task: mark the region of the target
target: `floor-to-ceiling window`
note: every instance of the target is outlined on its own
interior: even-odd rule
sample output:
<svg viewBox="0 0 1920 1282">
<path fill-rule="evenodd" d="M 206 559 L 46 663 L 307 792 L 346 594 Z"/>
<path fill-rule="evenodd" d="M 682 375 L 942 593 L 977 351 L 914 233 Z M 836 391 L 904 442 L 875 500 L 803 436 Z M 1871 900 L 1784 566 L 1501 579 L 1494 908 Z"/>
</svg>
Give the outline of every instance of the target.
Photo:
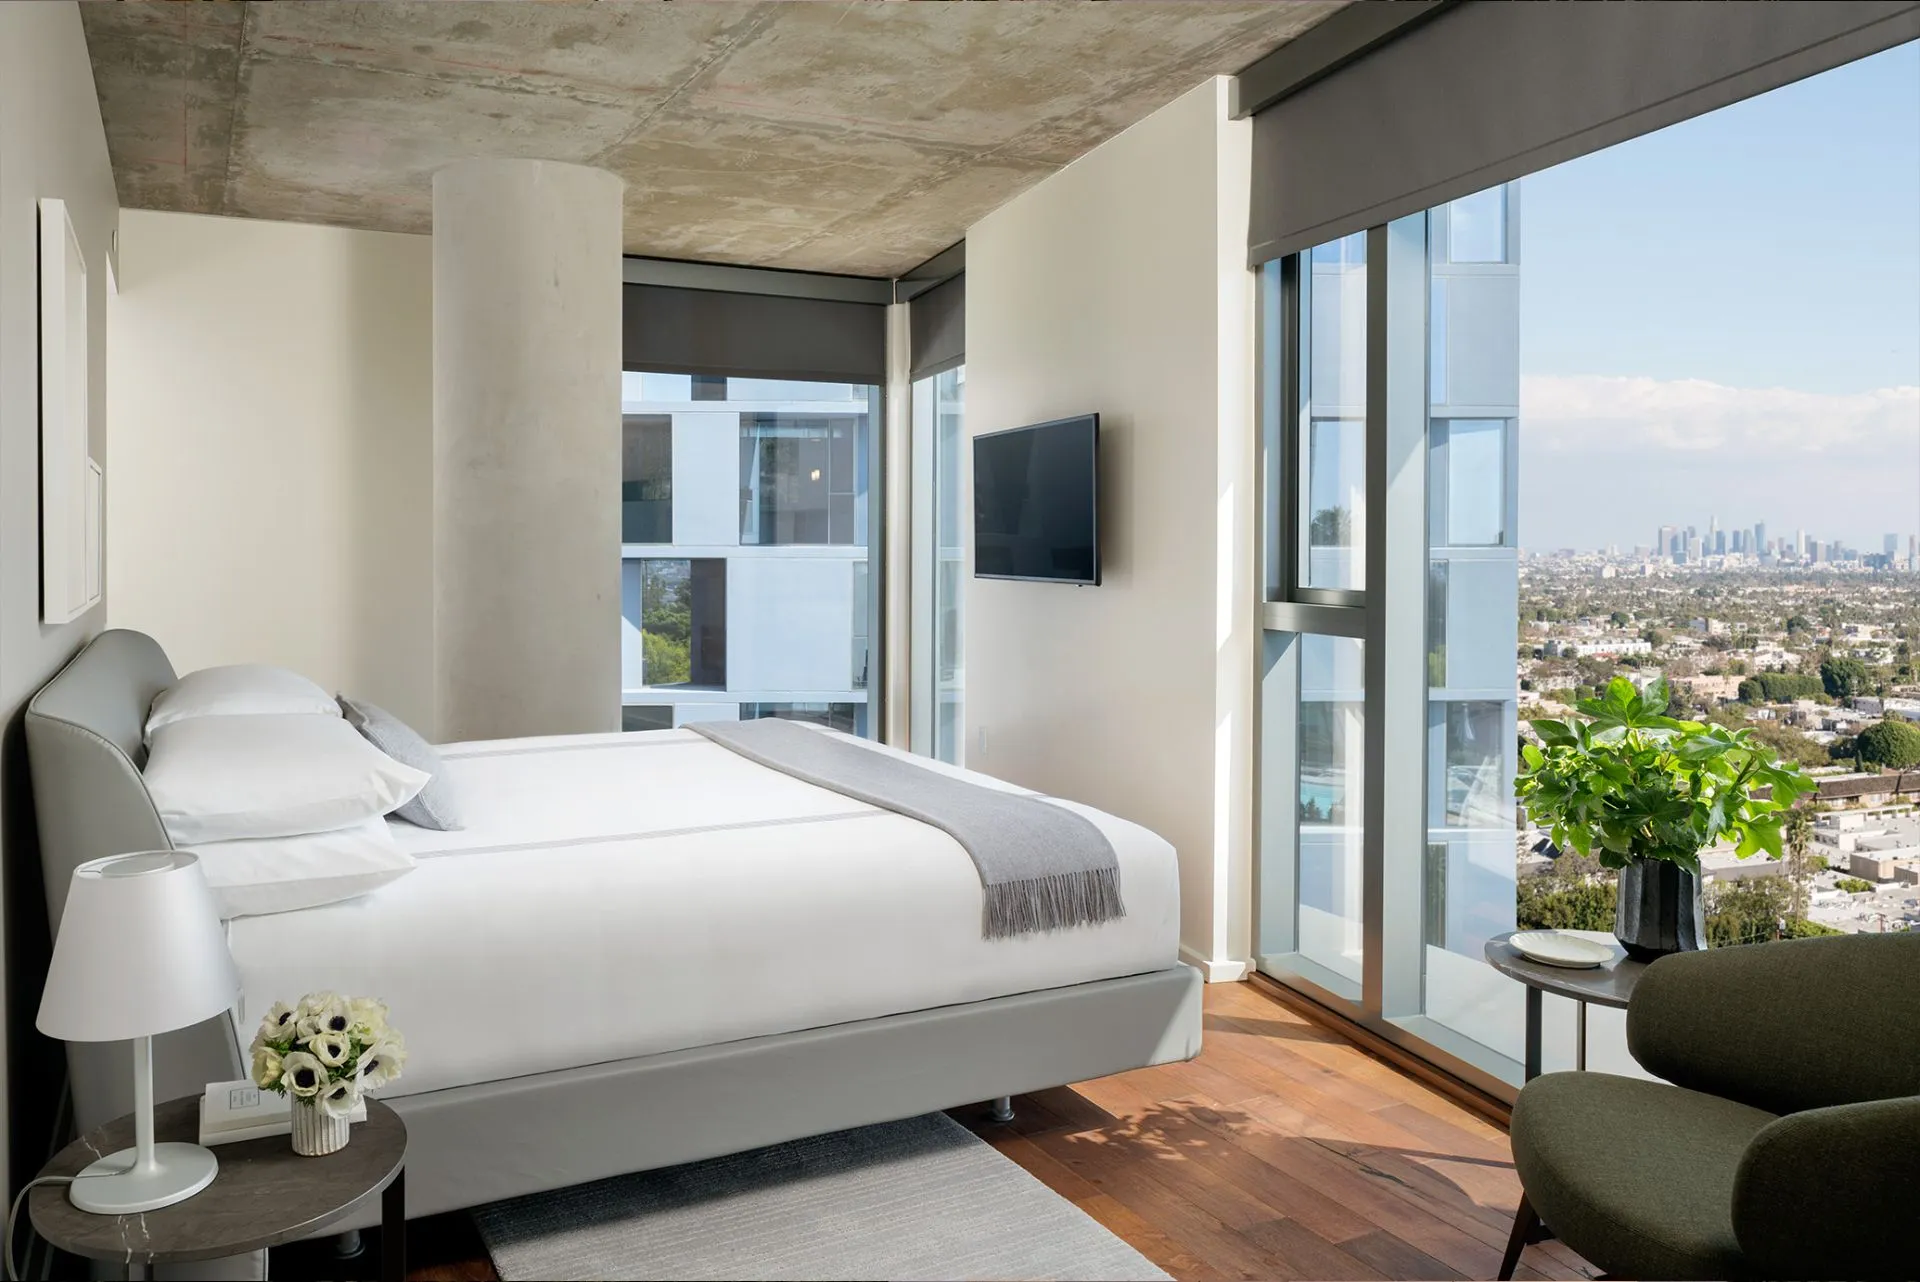
<svg viewBox="0 0 1920 1282">
<path fill-rule="evenodd" d="M 811 720 L 863 735 L 878 730 L 869 714 L 877 576 L 870 574 L 876 509 L 871 503 L 880 390 L 868 385 L 630 372 L 623 374 L 622 707 L 626 729 L 651 729 L 704 720 L 775 716 Z"/>
<path fill-rule="evenodd" d="M 1561 716 L 1612 678 L 1668 684 L 1677 712 L 1750 732 L 1819 777 L 1800 852 L 1775 861 L 1709 849 L 1704 859 L 1708 929 L 1717 946 L 1829 932 L 1920 929 L 1920 893 L 1896 861 L 1853 848 L 1907 849 L 1913 839 L 1887 748 L 1920 711 L 1920 183 L 1920 46 L 1906 45 L 1594 154 L 1266 263 L 1261 270 L 1266 629 L 1261 691 L 1256 965 L 1454 1068 L 1512 1081 L 1519 1073 L 1522 995 L 1483 963 L 1487 938 L 1520 925 L 1612 929 L 1610 873 L 1556 850 L 1512 798 L 1528 717 Z M 1593 1066 L 1632 1072 L 1616 1012 L 1592 1013 Z M 1573 1011 L 1549 1001 L 1547 1067 L 1571 1066 Z"/>
</svg>

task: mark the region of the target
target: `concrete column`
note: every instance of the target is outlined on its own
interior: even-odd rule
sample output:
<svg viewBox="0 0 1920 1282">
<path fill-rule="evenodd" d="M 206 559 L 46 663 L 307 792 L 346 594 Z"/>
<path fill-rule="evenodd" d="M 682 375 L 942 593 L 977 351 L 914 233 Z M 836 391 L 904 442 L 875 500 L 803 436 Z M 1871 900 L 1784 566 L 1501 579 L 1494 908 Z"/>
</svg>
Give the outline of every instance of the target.
<svg viewBox="0 0 1920 1282">
<path fill-rule="evenodd" d="M 620 724 L 620 440 L 622 179 L 599 169 L 535 160 L 478 160 L 445 167 L 433 179 L 435 658 L 440 738 L 452 740 L 615 730 Z"/>
</svg>

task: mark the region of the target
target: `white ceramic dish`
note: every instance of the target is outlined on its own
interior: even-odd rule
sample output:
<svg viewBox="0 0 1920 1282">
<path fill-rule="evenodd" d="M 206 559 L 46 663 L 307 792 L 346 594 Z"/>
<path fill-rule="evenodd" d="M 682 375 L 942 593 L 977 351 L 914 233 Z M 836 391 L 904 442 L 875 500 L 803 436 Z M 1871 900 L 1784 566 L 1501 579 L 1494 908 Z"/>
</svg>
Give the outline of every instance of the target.
<svg viewBox="0 0 1920 1282">
<path fill-rule="evenodd" d="M 1554 930 L 1535 930 L 1516 933 L 1510 941 L 1515 949 L 1531 960 L 1545 964 L 1568 968 L 1593 968 L 1604 964 L 1613 957 L 1613 950 L 1602 944 L 1576 935 Z"/>
</svg>

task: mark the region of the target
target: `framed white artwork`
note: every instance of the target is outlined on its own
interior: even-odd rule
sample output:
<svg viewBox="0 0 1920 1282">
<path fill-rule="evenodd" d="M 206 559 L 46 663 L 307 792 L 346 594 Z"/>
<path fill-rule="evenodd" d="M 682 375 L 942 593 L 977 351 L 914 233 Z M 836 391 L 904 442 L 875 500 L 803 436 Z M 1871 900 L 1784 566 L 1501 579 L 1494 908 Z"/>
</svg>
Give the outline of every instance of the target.
<svg viewBox="0 0 1920 1282">
<path fill-rule="evenodd" d="M 92 367 L 88 306 L 89 290 L 86 259 L 63 199 L 47 198 L 39 200 L 39 246 L 41 437 L 41 614 L 43 622 L 57 624 L 73 621 L 100 601 L 103 575 L 101 568 L 104 485 L 102 468 L 89 454 L 89 395 Z"/>
</svg>

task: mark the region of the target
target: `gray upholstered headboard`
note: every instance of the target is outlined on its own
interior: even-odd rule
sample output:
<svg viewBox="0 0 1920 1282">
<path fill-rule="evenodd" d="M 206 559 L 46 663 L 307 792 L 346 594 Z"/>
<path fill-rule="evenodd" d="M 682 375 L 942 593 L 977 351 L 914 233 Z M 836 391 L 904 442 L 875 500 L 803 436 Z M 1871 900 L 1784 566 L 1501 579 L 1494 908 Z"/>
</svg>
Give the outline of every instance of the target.
<svg viewBox="0 0 1920 1282">
<path fill-rule="evenodd" d="M 52 928 L 56 933 L 74 868 L 92 859 L 133 851 L 171 849 L 171 844 L 139 771 L 144 762 L 143 729 L 151 700 L 176 679 L 173 667 L 159 644 L 145 633 L 111 629 L 98 635 L 27 704 L 25 728 L 42 864 Z M 236 1079 L 243 1075 L 228 1020 L 223 1017 L 155 1039 L 155 1077 L 159 1100 L 200 1091 L 208 1081 Z M 72 1043 L 67 1046 L 77 1125 L 84 1131 L 131 1109 L 131 1062 L 125 1045 Z"/>
</svg>

